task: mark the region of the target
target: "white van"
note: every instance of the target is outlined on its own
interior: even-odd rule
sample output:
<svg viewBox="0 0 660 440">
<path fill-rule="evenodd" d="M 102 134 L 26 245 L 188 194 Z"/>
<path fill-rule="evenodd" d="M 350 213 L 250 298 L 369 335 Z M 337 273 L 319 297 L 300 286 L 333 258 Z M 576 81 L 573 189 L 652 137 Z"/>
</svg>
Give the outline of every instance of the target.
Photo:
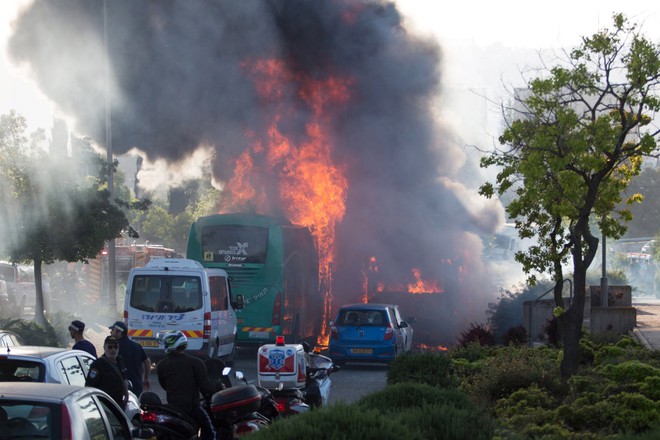
<svg viewBox="0 0 660 440">
<path fill-rule="evenodd" d="M 160 258 L 151 260 L 145 267 L 133 268 L 130 272 L 127 284 L 124 311 L 124 320 L 128 326 L 128 336 L 141 345 L 152 360 L 156 361 L 165 355 L 158 339 L 159 332 L 171 330 L 181 330 L 187 337 L 188 343 L 187 353 L 200 357 L 219 358 L 226 362 L 231 362 L 235 353 L 237 326 L 235 310 L 243 307 L 243 297 L 239 295 L 232 299 L 227 272 L 220 269 L 205 268 L 198 262 L 187 259 Z"/>
</svg>

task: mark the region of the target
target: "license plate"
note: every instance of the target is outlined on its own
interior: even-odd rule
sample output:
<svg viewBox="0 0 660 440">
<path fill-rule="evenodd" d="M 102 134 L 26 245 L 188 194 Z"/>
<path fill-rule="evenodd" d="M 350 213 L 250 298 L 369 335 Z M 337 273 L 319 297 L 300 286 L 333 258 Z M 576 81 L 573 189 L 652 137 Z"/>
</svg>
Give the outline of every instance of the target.
<svg viewBox="0 0 660 440">
<path fill-rule="evenodd" d="M 351 353 L 356 354 L 372 354 L 372 349 L 368 348 L 353 348 L 352 350 L 351 348 Z"/>
<path fill-rule="evenodd" d="M 142 340 L 136 342 L 143 347 L 158 347 L 159 345 L 158 341 Z"/>
</svg>

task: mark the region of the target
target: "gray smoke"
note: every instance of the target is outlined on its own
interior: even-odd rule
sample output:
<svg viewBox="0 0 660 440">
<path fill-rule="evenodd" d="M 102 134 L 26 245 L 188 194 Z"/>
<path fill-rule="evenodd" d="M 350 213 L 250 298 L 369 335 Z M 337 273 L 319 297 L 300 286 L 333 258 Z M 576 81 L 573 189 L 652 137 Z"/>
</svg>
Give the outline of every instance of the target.
<svg viewBox="0 0 660 440">
<path fill-rule="evenodd" d="M 423 277 L 440 279 L 445 291 L 442 306 L 428 312 L 448 326 L 439 329 L 448 344 L 457 327 L 482 317 L 471 314 L 485 309 L 484 291 L 492 296 L 481 260 L 481 242 L 474 237 L 486 227 L 492 228 L 502 215 L 495 209 L 468 212 L 458 193 L 440 179 L 473 185 L 474 167 L 450 132 L 439 127 L 435 117 L 441 77 L 441 51 L 436 42 L 409 34 L 394 3 L 380 0 L 368 1 L 340 0 L 328 1 L 284 0 L 244 1 L 108 0 L 108 51 L 111 74 L 113 150 L 118 155 L 136 146 L 150 158 L 177 162 L 190 156 L 201 145 L 215 146 L 214 171 L 217 180 L 230 179 L 236 157 L 248 147 L 246 129 L 263 138 L 278 104 L 263 101 L 245 71 L 245 62 L 274 57 L 285 60 L 291 72 L 322 80 L 334 75 L 351 78 L 351 100 L 338 110 L 332 128 L 334 162 L 343 164 L 349 183 L 346 215 L 338 229 L 333 289 L 337 303 L 360 300 L 363 270 L 370 256 L 375 256 L 379 264 L 378 279 L 386 284 L 404 284 L 412 281 L 411 268 L 421 268 Z M 103 0 L 44 0 L 33 3 L 19 18 L 8 48 L 15 62 L 28 64 L 43 92 L 76 120 L 76 130 L 102 144 L 105 136 L 104 101 Z M 281 90 L 281 100 L 287 100 L 295 112 L 282 119 L 279 128 L 283 134 L 302 141 L 312 111 L 300 98 L 298 89 Z"/>
</svg>

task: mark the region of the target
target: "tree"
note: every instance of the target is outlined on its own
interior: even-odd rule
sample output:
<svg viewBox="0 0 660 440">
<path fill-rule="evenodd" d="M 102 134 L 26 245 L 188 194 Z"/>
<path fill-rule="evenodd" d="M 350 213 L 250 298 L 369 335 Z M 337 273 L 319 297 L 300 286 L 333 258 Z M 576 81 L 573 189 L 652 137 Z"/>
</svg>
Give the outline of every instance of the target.
<svg viewBox="0 0 660 440">
<path fill-rule="evenodd" d="M 660 49 L 642 36 L 622 14 L 614 14 L 612 29 L 602 29 L 590 37 L 585 37 L 577 48 L 564 53 L 566 63 L 542 70 L 542 74 L 527 81 L 528 93 L 514 97 L 518 118 L 509 123 L 498 141 L 507 148 L 485 155 L 481 162 L 482 167 L 496 166 L 501 167 L 494 183 L 488 182 L 481 186 L 480 193 L 488 197 L 514 190 L 515 197 L 506 209 L 515 222 L 521 237 L 537 236 L 539 245 L 518 253 L 515 258 L 521 262 L 531 284 L 535 282 L 534 271 L 550 273 L 556 285 L 555 294 L 558 315 L 558 326 L 564 353 L 561 368 L 562 376 L 566 379 L 575 373 L 578 367 L 578 347 L 583 318 L 586 290 L 586 273 L 598 250 L 599 240 L 592 230 L 596 225 L 606 237 L 620 238 L 631 216 L 629 205 L 642 200 L 640 194 L 632 194 L 621 206 L 622 196 L 632 177 L 640 173 L 643 158 L 655 151 L 658 132 L 650 122 L 660 106 L 657 94 L 660 75 Z M 574 299 L 566 310 L 561 297 L 562 264 L 566 260 L 572 261 L 574 281 Z"/>
<path fill-rule="evenodd" d="M 43 292 L 41 283 L 42 265 L 52 263 L 57 260 L 73 262 L 94 258 L 103 247 L 105 241 L 119 236 L 128 225 L 125 215 L 120 208 L 110 202 L 108 191 L 99 189 L 103 179 L 98 178 L 89 182 L 77 182 L 69 171 L 58 167 L 61 161 L 51 159 L 45 151 L 39 149 L 30 151 L 25 149 L 25 120 L 13 112 L 0 118 L 0 178 L 3 190 L 0 217 L 3 223 L 3 235 L 0 241 L 0 253 L 14 262 L 34 262 L 36 296 L 35 319 L 36 323 L 44 323 L 43 304 Z"/>
</svg>

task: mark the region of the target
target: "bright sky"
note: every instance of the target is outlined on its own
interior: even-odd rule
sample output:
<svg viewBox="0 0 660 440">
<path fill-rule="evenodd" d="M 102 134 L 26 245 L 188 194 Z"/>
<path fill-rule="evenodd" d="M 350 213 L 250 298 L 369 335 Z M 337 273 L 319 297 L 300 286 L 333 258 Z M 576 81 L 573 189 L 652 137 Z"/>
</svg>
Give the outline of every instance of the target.
<svg viewBox="0 0 660 440">
<path fill-rule="evenodd" d="M 572 47 L 579 43 L 580 36 L 590 35 L 600 28 L 611 25 L 612 12 L 623 12 L 633 21 L 641 25 L 645 34 L 655 42 L 660 42 L 660 8 L 656 0 L 637 0 L 633 2 L 606 0 L 556 0 L 552 2 L 531 2 L 527 0 L 477 0 L 469 2 L 443 2 L 436 0 L 398 0 L 399 7 L 422 33 L 437 36 L 444 50 L 444 82 L 449 87 L 487 89 L 517 71 L 516 65 L 524 64 L 523 49 Z M 12 20 L 18 8 L 30 0 L 1 0 L 0 5 L 0 41 L 2 45 L 0 52 L 0 115 L 14 109 L 27 118 L 31 127 L 50 127 L 54 108 L 32 84 L 28 73 L 9 66 L 5 56 L 5 44 Z M 456 106 L 459 113 L 461 104 L 448 100 L 447 106 Z"/>
</svg>

